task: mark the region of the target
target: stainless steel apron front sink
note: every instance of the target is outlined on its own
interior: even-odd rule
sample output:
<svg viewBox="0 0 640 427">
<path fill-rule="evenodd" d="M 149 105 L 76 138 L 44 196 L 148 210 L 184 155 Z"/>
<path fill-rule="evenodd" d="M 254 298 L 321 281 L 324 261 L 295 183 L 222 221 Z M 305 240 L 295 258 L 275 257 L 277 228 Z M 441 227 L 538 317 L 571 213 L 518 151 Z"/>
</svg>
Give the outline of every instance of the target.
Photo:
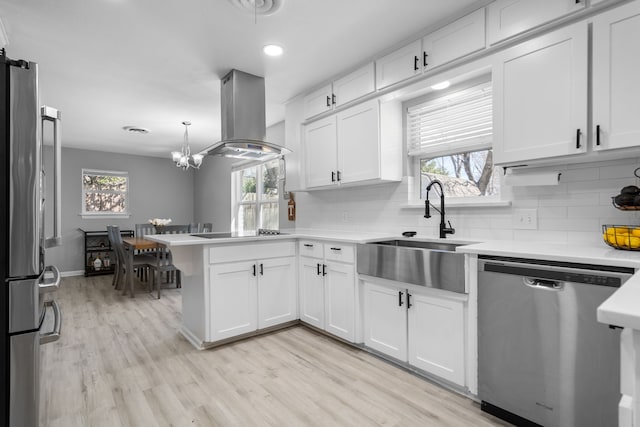
<svg viewBox="0 0 640 427">
<path fill-rule="evenodd" d="M 449 242 L 428 242 L 413 240 L 387 240 L 357 245 L 357 270 L 360 274 L 422 286 L 440 289 L 460 293 L 465 293 L 464 254 L 455 252 L 455 247 L 463 245 Z"/>
</svg>

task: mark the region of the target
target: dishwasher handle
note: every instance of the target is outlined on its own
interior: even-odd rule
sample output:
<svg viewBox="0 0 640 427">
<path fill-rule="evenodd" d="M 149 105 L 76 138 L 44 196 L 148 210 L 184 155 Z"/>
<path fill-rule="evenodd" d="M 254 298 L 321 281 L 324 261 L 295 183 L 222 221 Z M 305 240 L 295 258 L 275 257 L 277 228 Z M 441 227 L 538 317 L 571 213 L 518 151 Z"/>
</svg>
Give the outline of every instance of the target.
<svg viewBox="0 0 640 427">
<path fill-rule="evenodd" d="M 523 279 L 523 284 L 528 287 L 536 289 L 540 289 L 552 291 L 561 291 L 564 287 L 564 283 L 559 281 L 549 280 L 530 277 L 525 276 L 521 279 Z"/>
</svg>

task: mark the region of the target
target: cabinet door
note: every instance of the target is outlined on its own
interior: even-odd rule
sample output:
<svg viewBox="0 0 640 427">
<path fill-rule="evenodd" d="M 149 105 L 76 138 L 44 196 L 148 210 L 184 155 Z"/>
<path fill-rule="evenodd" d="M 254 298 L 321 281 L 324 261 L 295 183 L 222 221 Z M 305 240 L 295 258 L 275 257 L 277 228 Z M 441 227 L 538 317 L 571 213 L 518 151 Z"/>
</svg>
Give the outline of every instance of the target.
<svg viewBox="0 0 640 427">
<path fill-rule="evenodd" d="M 381 58 L 376 61 L 376 87 L 379 89 L 386 87 L 414 76 L 415 75 L 421 73 L 422 61 L 421 40 L 418 40 Z"/>
<path fill-rule="evenodd" d="M 464 319 L 463 302 L 431 296 L 412 294 L 411 299 L 411 306 L 408 310 L 408 360 L 410 364 L 451 382 L 463 386 L 465 378 L 464 371 Z"/>
<path fill-rule="evenodd" d="M 295 257 L 287 257 L 257 261 L 258 293 L 258 330 L 297 319 L 297 290 L 295 261 Z"/>
<path fill-rule="evenodd" d="M 407 361 L 407 330 L 406 291 L 365 282 L 364 287 L 364 344 L 373 349 L 402 361 Z"/>
<path fill-rule="evenodd" d="M 587 149 L 587 23 L 579 23 L 527 42 L 498 54 L 494 66 L 494 164 L 512 164 L 537 159 L 582 153 Z"/>
<path fill-rule="evenodd" d="M 423 38 L 422 44 L 423 54 L 423 66 L 425 70 L 428 70 L 484 48 L 485 46 L 485 18 L 484 7 Z"/>
<path fill-rule="evenodd" d="M 375 90 L 374 65 L 372 62 L 363 67 L 338 80 L 334 81 L 333 86 L 333 93 L 335 96 L 336 107 L 338 107 L 372 92 Z"/>
<path fill-rule="evenodd" d="M 338 169 L 340 173 L 340 182 L 349 183 L 380 178 L 379 105 L 378 100 L 373 100 L 348 109 L 337 114 L 338 138 Z"/>
<path fill-rule="evenodd" d="M 324 277 L 325 297 L 325 330 L 330 333 L 346 340 L 353 342 L 355 341 L 355 268 L 353 264 L 331 263 L 326 263 L 326 276 Z"/>
<path fill-rule="evenodd" d="M 332 86 L 329 84 L 305 96 L 303 101 L 304 107 L 304 114 L 305 118 L 309 118 L 324 112 L 329 111 L 333 108 L 332 97 Z"/>
<path fill-rule="evenodd" d="M 210 330 L 211 336 L 206 340 L 212 342 L 257 330 L 257 301 L 256 278 L 252 273 L 255 263 L 251 261 L 244 261 L 211 265 L 209 270 L 210 278 Z"/>
<path fill-rule="evenodd" d="M 567 0 L 498 0 L 487 6 L 487 34 L 489 44 L 493 44 L 560 17 L 585 8 L 585 1 Z"/>
<path fill-rule="evenodd" d="M 638 42 L 640 38 L 640 2 L 633 2 L 597 16 L 593 19 L 593 111 L 594 149 L 599 150 L 631 147 L 640 145 L 640 120 L 638 120 L 638 108 L 640 97 L 640 55 L 638 55 Z"/>
<path fill-rule="evenodd" d="M 299 283 L 300 301 L 299 306 L 300 316 L 300 320 L 321 329 L 324 329 L 324 281 L 322 275 L 317 273 L 322 267 L 322 260 L 311 258 L 301 257 L 299 265 L 300 267 L 300 279 Z"/>
<path fill-rule="evenodd" d="M 308 188 L 325 186 L 330 185 L 336 182 L 337 162 L 337 145 L 336 120 L 334 115 L 305 126 L 305 167 L 306 183 Z"/>
</svg>

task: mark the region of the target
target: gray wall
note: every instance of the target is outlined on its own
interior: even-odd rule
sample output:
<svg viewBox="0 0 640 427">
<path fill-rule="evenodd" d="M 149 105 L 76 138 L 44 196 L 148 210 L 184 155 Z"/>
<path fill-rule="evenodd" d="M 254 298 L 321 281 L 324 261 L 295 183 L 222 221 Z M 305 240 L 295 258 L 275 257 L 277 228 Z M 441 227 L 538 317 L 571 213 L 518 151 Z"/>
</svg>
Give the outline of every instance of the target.
<svg viewBox="0 0 640 427">
<path fill-rule="evenodd" d="M 195 191 L 194 210 L 196 222 L 212 222 L 214 231 L 229 231 L 231 226 L 231 167 L 238 160 L 218 157 L 205 157 L 203 164 L 199 170 L 195 171 Z M 284 122 L 280 122 L 266 129 L 266 140 L 273 143 L 284 146 L 285 132 Z M 286 200 L 283 200 L 281 195 L 280 204 L 280 228 L 292 228 L 294 224 L 287 221 Z"/>
<path fill-rule="evenodd" d="M 118 225 L 123 229 L 133 229 L 136 223 L 145 223 L 152 217 L 171 218 L 174 224 L 182 224 L 194 222 L 194 172 L 178 169 L 169 159 L 75 149 L 62 148 L 62 247 L 46 249 L 46 263 L 56 265 L 63 272 L 83 270 L 83 233 L 78 229 L 91 230 L 106 230 L 106 225 L 113 224 Z M 125 219 L 84 219 L 80 216 L 81 208 L 81 174 L 83 168 L 112 171 L 126 171 L 129 175 L 130 218 Z M 53 149 L 47 146 L 44 153 L 47 182 L 47 211 L 46 232 L 48 236 L 52 234 L 52 179 Z"/>
</svg>

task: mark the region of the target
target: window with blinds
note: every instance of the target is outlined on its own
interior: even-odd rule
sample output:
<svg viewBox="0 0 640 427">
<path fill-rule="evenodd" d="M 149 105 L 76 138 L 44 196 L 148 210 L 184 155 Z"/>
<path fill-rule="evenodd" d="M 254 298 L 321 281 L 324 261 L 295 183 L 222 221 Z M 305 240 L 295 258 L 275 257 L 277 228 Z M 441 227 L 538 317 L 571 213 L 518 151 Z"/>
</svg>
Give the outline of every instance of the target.
<svg viewBox="0 0 640 427">
<path fill-rule="evenodd" d="M 491 82 L 489 81 L 472 87 L 454 92 L 408 107 L 406 112 L 408 152 L 409 156 L 442 155 L 464 151 L 487 149 L 491 147 L 492 137 L 492 99 Z"/>
</svg>

